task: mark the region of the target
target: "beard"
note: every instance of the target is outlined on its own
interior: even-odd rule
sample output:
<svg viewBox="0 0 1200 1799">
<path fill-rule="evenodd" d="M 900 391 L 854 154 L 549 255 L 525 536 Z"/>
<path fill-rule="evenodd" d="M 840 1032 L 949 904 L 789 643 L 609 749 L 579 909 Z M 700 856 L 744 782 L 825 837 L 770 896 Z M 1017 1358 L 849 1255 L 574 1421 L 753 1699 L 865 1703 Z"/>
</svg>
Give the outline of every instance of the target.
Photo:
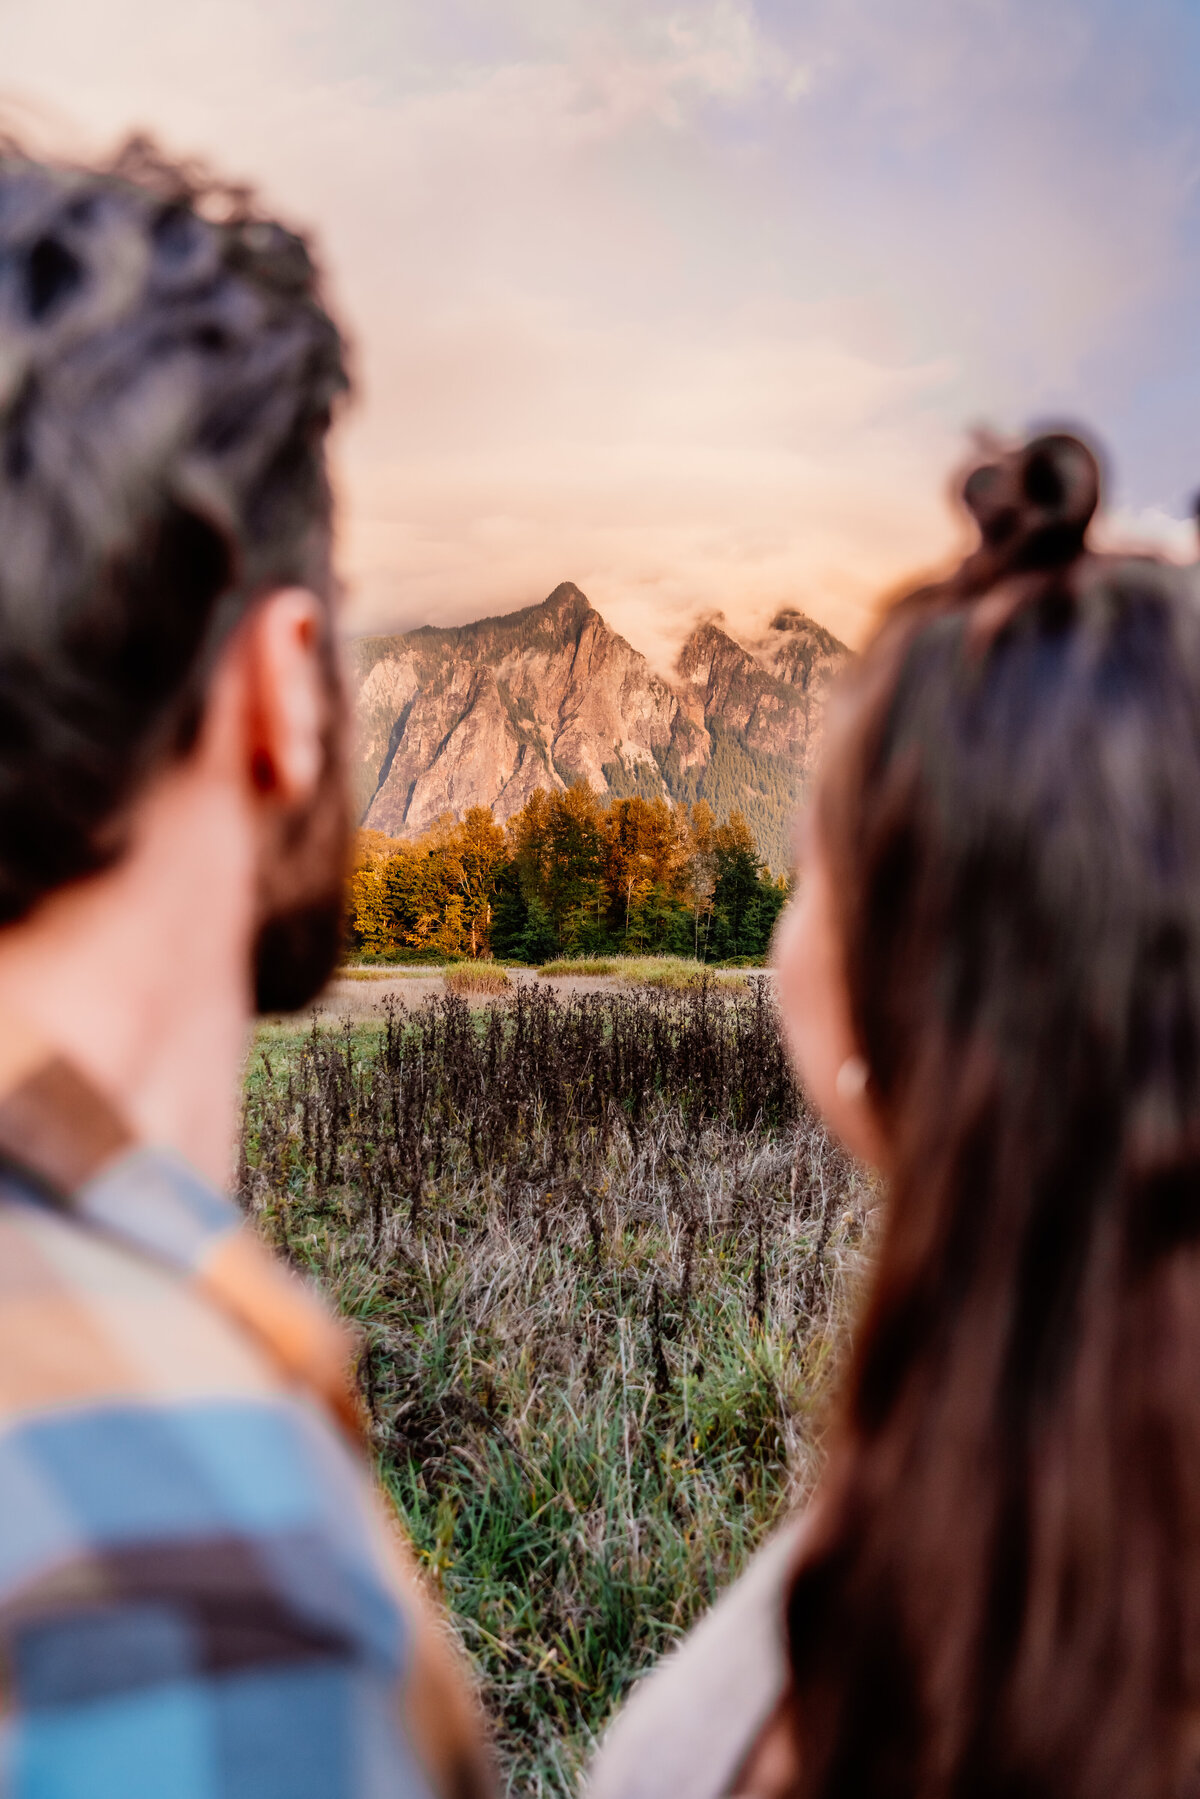
<svg viewBox="0 0 1200 1799">
<path fill-rule="evenodd" d="M 326 897 L 271 914 L 260 922 L 253 949 L 254 1004 L 257 1016 L 300 1011 L 317 998 L 339 962 L 343 939 L 344 909 L 341 885 Z"/>
<path fill-rule="evenodd" d="M 329 675 L 332 723 L 326 739 L 324 766 L 313 797 L 304 808 L 288 814 L 282 821 L 260 867 L 258 917 L 252 952 L 252 973 L 256 1014 L 298 1012 L 315 1000 L 338 965 L 344 938 L 346 880 L 349 872 L 353 828 L 344 752 L 345 728 L 336 673 Z"/>
</svg>

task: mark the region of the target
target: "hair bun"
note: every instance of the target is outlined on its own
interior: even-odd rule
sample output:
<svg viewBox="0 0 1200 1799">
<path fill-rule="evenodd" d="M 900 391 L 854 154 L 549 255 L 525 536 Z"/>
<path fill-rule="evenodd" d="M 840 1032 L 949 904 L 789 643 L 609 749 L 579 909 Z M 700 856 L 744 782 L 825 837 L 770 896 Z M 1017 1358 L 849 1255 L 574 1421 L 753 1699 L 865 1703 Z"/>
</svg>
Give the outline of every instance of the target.
<svg viewBox="0 0 1200 1799">
<path fill-rule="evenodd" d="M 1025 446 L 973 470 L 964 481 L 961 497 L 978 524 L 985 554 L 996 570 L 1048 567 L 1070 561 L 1082 551 L 1086 531 L 1100 499 L 1100 466 L 1096 454 L 1075 435 L 1053 432 L 1033 439 Z"/>
</svg>

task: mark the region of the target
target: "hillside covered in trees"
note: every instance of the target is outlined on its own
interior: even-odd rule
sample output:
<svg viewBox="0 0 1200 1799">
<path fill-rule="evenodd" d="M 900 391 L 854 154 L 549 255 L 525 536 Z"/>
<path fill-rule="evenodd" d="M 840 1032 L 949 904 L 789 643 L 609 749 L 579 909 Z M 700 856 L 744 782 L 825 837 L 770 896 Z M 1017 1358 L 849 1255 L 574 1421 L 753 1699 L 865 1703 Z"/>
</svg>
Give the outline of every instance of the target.
<svg viewBox="0 0 1200 1799">
<path fill-rule="evenodd" d="M 786 881 L 770 877 L 744 816 L 736 809 L 719 825 L 705 800 L 689 804 L 635 794 L 602 800 L 588 783 L 579 781 L 561 790 L 536 789 L 503 827 L 486 807 L 470 808 L 461 822 L 445 817 L 417 838 L 399 840 L 369 829 L 360 833 L 357 864 L 351 883 L 350 947 L 366 957 L 393 960 L 487 956 L 537 963 L 565 954 L 669 952 L 711 961 L 762 958 L 787 892 Z"/>
</svg>

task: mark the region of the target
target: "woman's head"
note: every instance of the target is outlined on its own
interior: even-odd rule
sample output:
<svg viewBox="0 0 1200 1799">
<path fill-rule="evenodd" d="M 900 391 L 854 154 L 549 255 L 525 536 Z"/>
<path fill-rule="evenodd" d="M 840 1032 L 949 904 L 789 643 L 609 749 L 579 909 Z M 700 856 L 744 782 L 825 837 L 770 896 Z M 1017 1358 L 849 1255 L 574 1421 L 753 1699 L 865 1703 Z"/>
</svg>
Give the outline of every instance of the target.
<svg viewBox="0 0 1200 1799">
<path fill-rule="evenodd" d="M 801 1574 L 790 1606 L 797 1698 L 810 1790 L 826 1793 L 1164 1793 L 1177 1791 L 1178 1720 L 1200 1701 L 1200 597 L 1191 574 L 1151 560 L 1093 557 L 1083 546 L 1099 483 L 1094 459 L 1074 438 L 1045 438 L 969 479 L 964 495 L 980 525 L 981 545 L 951 580 L 909 596 L 885 621 L 840 698 L 811 826 L 812 892 L 781 947 L 784 1000 L 793 1013 L 815 995 L 832 1027 L 792 1026 L 802 1070 L 853 1144 L 878 1154 L 892 1195 L 873 1293 L 858 1341 L 825 1545 Z"/>
</svg>

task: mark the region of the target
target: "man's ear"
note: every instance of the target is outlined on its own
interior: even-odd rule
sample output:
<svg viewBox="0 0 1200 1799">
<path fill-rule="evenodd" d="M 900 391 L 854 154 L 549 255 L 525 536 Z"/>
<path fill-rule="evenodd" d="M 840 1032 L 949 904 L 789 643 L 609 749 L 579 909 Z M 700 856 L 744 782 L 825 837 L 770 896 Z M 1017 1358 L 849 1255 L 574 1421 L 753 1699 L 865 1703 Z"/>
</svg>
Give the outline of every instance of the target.
<svg viewBox="0 0 1200 1799">
<path fill-rule="evenodd" d="M 241 650 L 245 672 L 247 778 L 257 793 L 291 806 L 306 802 L 317 789 L 324 765 L 329 703 L 328 685 L 322 664 L 322 640 L 326 626 L 324 603 L 308 589 L 294 587 L 277 590 L 258 604 L 245 622 Z"/>
</svg>

